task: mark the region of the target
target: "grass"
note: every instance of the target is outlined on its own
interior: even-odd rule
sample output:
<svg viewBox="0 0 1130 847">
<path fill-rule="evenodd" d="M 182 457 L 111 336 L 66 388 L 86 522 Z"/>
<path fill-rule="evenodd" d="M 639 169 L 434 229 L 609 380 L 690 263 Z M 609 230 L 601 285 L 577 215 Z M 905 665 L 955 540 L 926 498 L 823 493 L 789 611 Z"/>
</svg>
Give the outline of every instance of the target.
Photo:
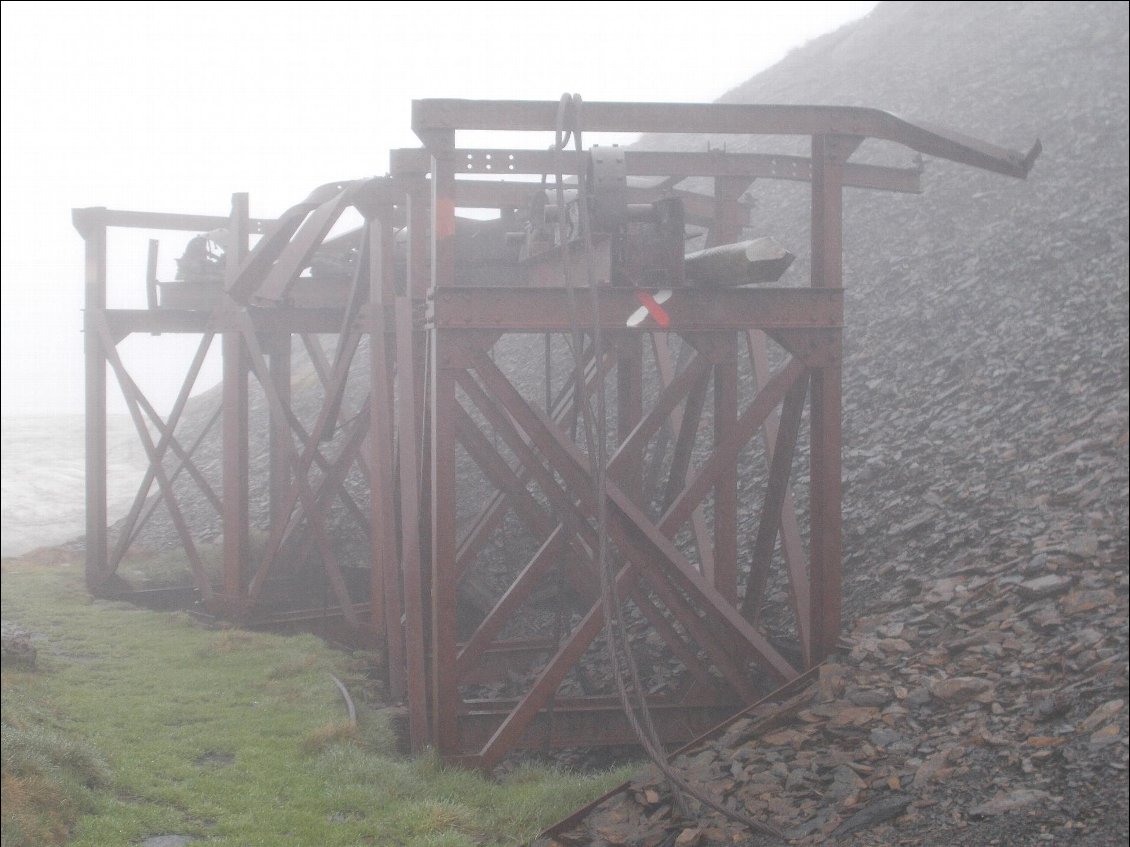
<svg viewBox="0 0 1130 847">
<path fill-rule="evenodd" d="M 2 726 L 2 770 L 3 844 L 63 844 L 79 814 L 93 807 L 93 790 L 108 784 L 108 774 L 104 761 L 90 746 L 49 728 L 50 718 L 25 698 L 16 697 L 9 703 L 7 679 L 5 679 L 4 714 Z"/>
<path fill-rule="evenodd" d="M 37 634 L 38 666 L 35 671 L 3 671 L 3 845 L 124 845 L 166 833 L 206 838 L 209 845 L 384 845 L 460 847 L 525 844 L 541 829 L 626 778 L 626 771 L 581 776 L 543 767 L 521 767 L 497 783 L 474 773 L 444 767 L 432 756 L 411 760 L 395 756 L 392 734 L 379 712 L 361 708 L 358 727 L 351 727 L 330 672 L 359 687 L 363 661 L 329 649 L 313 636 L 284 637 L 238 630 L 206 631 L 184 614 L 148 612 L 125 604 L 91 600 L 82 589 L 77 565 L 61 569 L 23 567 L 18 560 L 3 563 L 3 618 Z"/>
</svg>

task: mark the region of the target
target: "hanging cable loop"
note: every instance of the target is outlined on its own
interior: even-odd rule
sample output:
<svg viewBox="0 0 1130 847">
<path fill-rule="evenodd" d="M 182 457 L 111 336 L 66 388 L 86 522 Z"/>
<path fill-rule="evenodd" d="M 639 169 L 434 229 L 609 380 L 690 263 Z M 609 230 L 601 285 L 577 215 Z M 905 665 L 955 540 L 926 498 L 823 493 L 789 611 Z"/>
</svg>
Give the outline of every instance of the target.
<svg viewBox="0 0 1130 847">
<path fill-rule="evenodd" d="M 677 808 L 684 819 L 692 816 L 686 796 L 751 830 L 784 839 L 781 831 L 728 808 L 690 785 L 669 763 L 650 712 L 622 609 L 622 600 L 617 587 L 608 536 L 608 505 L 606 483 L 608 460 L 603 331 L 601 324 L 599 288 L 592 234 L 587 169 L 578 168 L 576 179 L 577 235 L 583 256 L 593 319 L 591 328 L 593 358 L 597 365 L 595 373 L 595 412 L 591 407 L 584 387 L 582 329 L 580 325 L 568 253 L 571 241 L 565 195 L 562 155 L 571 138 L 579 161 L 583 158 L 583 100 L 579 94 L 565 94 L 559 100 L 553 145 L 557 212 L 557 244 L 569 299 L 575 370 L 574 382 L 575 402 L 581 409 L 597 507 L 597 566 L 600 579 L 604 634 L 612 673 L 625 715 L 641 747 L 667 780 Z"/>
</svg>

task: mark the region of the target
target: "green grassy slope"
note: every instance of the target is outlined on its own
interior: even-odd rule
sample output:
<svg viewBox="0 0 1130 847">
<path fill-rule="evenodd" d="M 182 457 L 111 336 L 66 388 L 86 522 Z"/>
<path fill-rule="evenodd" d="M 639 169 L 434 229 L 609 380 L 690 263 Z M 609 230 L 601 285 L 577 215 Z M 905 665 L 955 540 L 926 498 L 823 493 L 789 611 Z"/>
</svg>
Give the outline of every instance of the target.
<svg viewBox="0 0 1130 847">
<path fill-rule="evenodd" d="M 37 670 L 3 670 L 4 844 L 122 845 L 165 833 L 206 838 L 209 845 L 499 845 L 524 843 L 544 827 L 623 779 L 624 771 L 588 777 L 531 767 L 520 768 L 500 782 L 440 766 L 433 757 L 409 761 L 394 755 L 391 734 L 377 712 L 363 708 L 355 732 L 345 722 L 345 707 L 329 673 L 356 681 L 363 664 L 309 636 L 284 637 L 238 630 L 209 631 L 182 614 L 156 613 L 87 598 L 75 567 L 47 570 L 16 561 L 5 561 L 2 590 L 4 619 L 36 634 Z"/>
</svg>

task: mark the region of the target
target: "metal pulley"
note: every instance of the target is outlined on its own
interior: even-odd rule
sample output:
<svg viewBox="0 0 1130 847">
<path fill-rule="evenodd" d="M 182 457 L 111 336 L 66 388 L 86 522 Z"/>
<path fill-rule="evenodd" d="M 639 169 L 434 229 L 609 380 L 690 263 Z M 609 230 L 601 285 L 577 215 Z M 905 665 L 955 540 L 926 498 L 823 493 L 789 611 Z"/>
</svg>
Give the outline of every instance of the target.
<svg viewBox="0 0 1130 847">
<path fill-rule="evenodd" d="M 557 245 L 560 240 L 558 229 L 559 211 L 557 192 L 553 190 L 537 191 L 531 195 L 527 213 L 529 232 L 532 238 Z M 562 195 L 565 207 L 566 221 L 564 236 L 565 242 L 570 242 L 579 237 L 579 224 L 578 190 L 574 187 L 563 190 Z"/>
</svg>

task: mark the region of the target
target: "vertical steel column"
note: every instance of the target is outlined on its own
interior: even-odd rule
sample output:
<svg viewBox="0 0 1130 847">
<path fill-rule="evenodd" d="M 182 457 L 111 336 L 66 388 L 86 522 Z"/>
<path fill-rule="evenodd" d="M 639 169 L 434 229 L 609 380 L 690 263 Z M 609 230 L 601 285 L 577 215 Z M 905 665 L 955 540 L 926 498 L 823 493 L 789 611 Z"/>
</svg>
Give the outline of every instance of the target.
<svg viewBox="0 0 1130 847">
<path fill-rule="evenodd" d="M 407 189 L 407 212 L 406 216 L 408 231 L 407 275 L 406 290 L 398 293 L 406 294 L 416 301 L 423 301 L 432 282 L 429 270 L 429 261 L 428 254 L 431 248 L 429 237 L 430 224 L 429 219 L 431 200 L 428 183 L 422 178 L 413 178 Z"/>
<path fill-rule="evenodd" d="M 420 752 L 428 740 L 426 705 L 426 650 L 424 628 L 424 603 L 420 527 L 420 476 L 416 473 L 418 449 L 418 419 L 415 414 L 417 387 L 413 371 L 405 370 L 400 373 L 399 446 L 402 474 L 400 480 L 401 519 L 402 523 L 401 566 L 405 615 L 404 649 L 407 680 L 406 689 L 409 712 L 410 741 L 413 751 Z M 397 361 L 411 362 L 416 347 L 412 313 L 412 300 L 408 297 L 397 297 L 395 302 Z"/>
<path fill-rule="evenodd" d="M 290 469 L 285 439 L 292 439 L 289 423 L 285 418 L 280 419 L 271 409 L 269 417 L 269 495 L 270 523 L 272 527 L 289 519 L 289 515 L 285 512 L 290 481 Z M 270 339 L 269 365 L 273 386 L 282 403 L 289 408 L 292 400 L 292 335 L 288 332 L 280 332 Z"/>
<path fill-rule="evenodd" d="M 222 339 L 223 379 L 222 445 L 223 449 L 223 602 L 229 613 L 240 613 L 246 593 L 247 573 L 250 564 L 249 509 L 248 383 L 249 357 L 234 314 L 243 307 L 228 298 L 224 306 L 231 314 L 225 323 Z M 229 243 L 226 253 L 226 288 L 236 281 L 240 264 L 247 251 L 249 226 L 247 193 L 237 193 L 232 195 L 232 208 L 229 227 Z"/>
<path fill-rule="evenodd" d="M 810 568 L 811 598 L 811 662 L 819 663 L 835 648 L 841 627 L 842 560 L 841 463 L 842 445 L 841 422 L 842 415 L 841 350 L 838 342 L 832 360 L 824 366 L 813 370 L 810 413 L 811 463 L 810 505 L 811 537 Z M 843 164 L 860 142 L 859 138 L 817 135 L 812 138 L 812 153 L 811 286 L 837 289 L 842 286 L 842 206 Z"/>
<path fill-rule="evenodd" d="M 617 341 L 617 443 L 622 445 L 643 415 L 643 337 L 638 333 L 623 334 Z M 619 477 L 618 481 L 622 489 L 637 505 L 644 506 L 643 472 L 644 444 L 640 446 L 624 457 L 624 468 Z"/>
<path fill-rule="evenodd" d="M 457 558 L 456 517 L 456 389 L 455 372 L 446 358 L 444 333 L 435 328 L 431 334 L 431 353 L 434 372 L 431 382 L 431 457 L 431 541 L 432 715 L 435 745 L 441 755 L 452 755 L 460 750 L 458 710 L 459 700 L 456 666 Z M 431 278 L 433 291 L 453 284 L 455 265 L 454 133 L 445 133 L 443 137 L 431 142 L 432 168 Z M 402 474 L 411 470 L 402 468 Z"/>
<path fill-rule="evenodd" d="M 738 464 L 735 460 L 719 477 L 714 489 L 714 585 L 722 596 L 733 606 L 738 602 L 737 576 L 737 509 L 738 505 L 737 472 Z M 738 377 L 736 351 L 733 333 L 728 333 L 722 346 L 726 353 L 725 360 L 714 365 L 714 409 L 713 428 L 715 449 L 727 442 L 735 432 L 738 415 Z"/>
<path fill-rule="evenodd" d="M 715 177 L 714 184 L 713 222 L 707 235 L 706 247 L 711 247 L 739 240 L 748 217 L 743 214 L 739 200 L 751 183 L 751 177 Z"/>
<path fill-rule="evenodd" d="M 737 578 L 737 511 L 738 507 L 737 462 L 720 476 L 714 490 L 713 526 L 714 532 L 714 585 L 727 601 L 735 605 L 738 599 Z M 727 337 L 718 339 L 726 353 L 724 359 L 714 365 L 714 412 L 713 425 L 715 445 L 723 444 L 731 435 L 736 427 L 738 412 L 738 382 L 736 341 L 732 333 Z M 710 242 L 723 245 L 740 239 L 744 222 L 739 199 L 750 184 L 750 178 L 717 177 L 714 181 L 714 223 L 710 231 Z"/>
<path fill-rule="evenodd" d="M 413 529 L 418 537 L 421 562 L 427 561 L 431 550 L 431 527 L 429 522 L 431 489 L 431 477 L 429 472 L 430 436 L 428 420 L 429 392 L 427 381 L 428 340 L 422 326 L 412 317 L 412 356 L 407 362 L 397 353 L 398 367 L 413 375 L 415 390 L 414 424 L 415 463 L 409 470 L 421 482 L 418 501 L 420 521 Z M 409 235 L 405 293 L 415 308 L 422 309 L 432 282 L 430 254 L 432 224 L 430 217 L 432 187 L 421 177 L 413 177 L 407 191 L 407 216 Z M 454 282 L 454 251 L 452 247 L 449 259 L 449 285 Z M 428 614 L 427 584 L 425 580 L 423 600 L 424 613 Z M 427 630 L 427 617 L 423 624 Z M 402 331 L 398 322 L 398 334 Z M 452 206 L 452 228 L 454 220 Z"/>
<path fill-rule="evenodd" d="M 105 209 L 93 208 L 74 211 L 73 222 L 85 241 L 84 328 L 85 387 L 85 464 L 86 532 L 85 577 L 88 590 L 95 593 L 109 574 L 108 557 L 106 393 L 106 356 L 96 326 L 96 319 L 106 307 L 106 228 L 102 215 Z"/>
<path fill-rule="evenodd" d="M 370 599 L 371 619 L 378 641 L 383 638 L 392 693 L 395 698 L 403 694 L 401 615 L 398 560 L 396 555 L 395 476 L 393 465 L 393 426 L 390 385 L 393 366 L 386 337 L 386 318 L 392 302 L 387 289 L 391 269 L 391 225 L 380 217 L 367 226 L 370 289 L 369 298 L 370 335 L 369 340 L 370 373 L 371 525 L 370 543 L 371 547 Z"/>
<path fill-rule="evenodd" d="M 441 755 L 455 754 L 459 749 L 458 693 L 456 659 L 457 570 L 456 519 L 456 404 L 454 371 L 442 363 L 437 368 L 432 381 L 432 495 L 431 512 L 432 539 L 431 600 L 432 717 L 435 744 Z M 433 361 L 441 362 L 444 354 L 442 333 L 434 332 L 432 342 Z"/>
</svg>

